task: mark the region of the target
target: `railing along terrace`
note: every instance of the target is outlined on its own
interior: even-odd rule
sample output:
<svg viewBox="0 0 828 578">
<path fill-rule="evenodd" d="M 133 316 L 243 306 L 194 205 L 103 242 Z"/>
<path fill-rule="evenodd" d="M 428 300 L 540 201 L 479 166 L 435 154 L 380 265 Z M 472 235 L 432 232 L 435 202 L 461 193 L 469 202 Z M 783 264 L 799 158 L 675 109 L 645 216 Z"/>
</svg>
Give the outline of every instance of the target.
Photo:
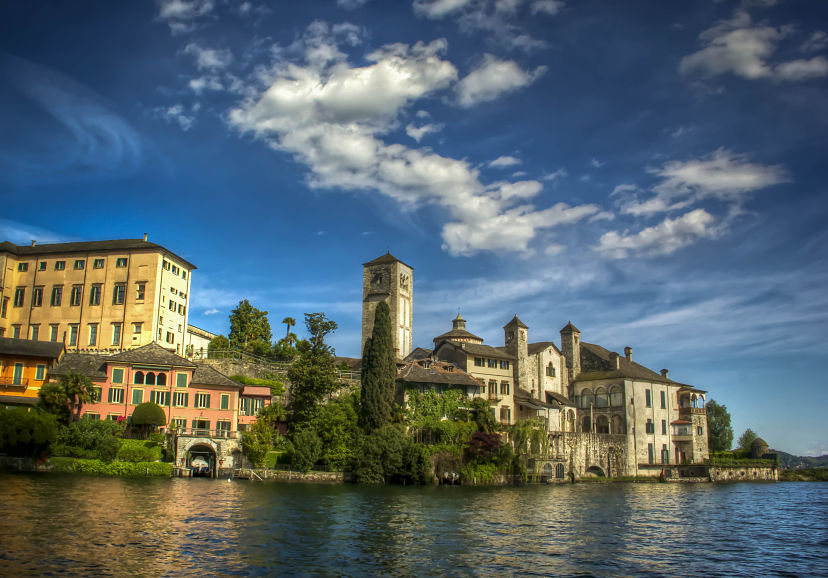
<svg viewBox="0 0 828 578">
<path fill-rule="evenodd" d="M 27 378 L 2 377 L 0 377 L 0 386 L 7 387 L 13 387 L 26 388 L 28 385 L 29 379 Z"/>
<path fill-rule="evenodd" d="M 205 437 L 219 439 L 238 439 L 239 432 L 235 431 L 195 428 L 183 428 L 174 430 L 174 431 L 178 436 L 195 437 Z"/>
</svg>

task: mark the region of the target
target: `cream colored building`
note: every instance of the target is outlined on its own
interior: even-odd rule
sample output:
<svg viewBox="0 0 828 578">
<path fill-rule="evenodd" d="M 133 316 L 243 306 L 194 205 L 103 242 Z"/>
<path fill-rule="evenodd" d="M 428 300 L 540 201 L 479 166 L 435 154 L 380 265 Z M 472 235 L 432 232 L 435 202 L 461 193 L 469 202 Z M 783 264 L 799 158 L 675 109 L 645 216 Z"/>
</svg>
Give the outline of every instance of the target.
<svg viewBox="0 0 828 578">
<path fill-rule="evenodd" d="M 190 293 L 191 272 L 197 267 L 159 245 L 148 241 L 145 234 L 143 239 L 79 242 L 22 246 L 6 242 L 0 243 L 0 336 L 65 343 L 68 352 L 94 352 L 127 350 L 155 342 L 179 353 L 184 353 Z"/>
<path fill-rule="evenodd" d="M 185 345 L 184 349 L 186 357 L 197 359 L 206 359 L 208 356 L 208 347 L 211 340 L 218 335 L 193 325 L 188 325 L 185 337 Z"/>
</svg>

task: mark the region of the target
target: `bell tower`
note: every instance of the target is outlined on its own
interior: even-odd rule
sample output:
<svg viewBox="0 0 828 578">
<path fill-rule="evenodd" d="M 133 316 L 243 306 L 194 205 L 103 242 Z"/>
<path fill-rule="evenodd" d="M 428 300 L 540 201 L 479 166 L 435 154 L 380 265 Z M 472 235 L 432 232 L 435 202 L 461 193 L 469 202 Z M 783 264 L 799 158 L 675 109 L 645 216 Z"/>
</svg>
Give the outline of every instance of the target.
<svg viewBox="0 0 828 578">
<path fill-rule="evenodd" d="M 367 339 L 372 334 L 376 305 L 383 300 L 389 305 L 392 329 L 392 342 L 398 359 L 405 358 L 412 350 L 413 304 L 413 268 L 394 257 L 389 252 L 382 256 L 363 264 L 363 294 L 361 352 Z"/>
</svg>

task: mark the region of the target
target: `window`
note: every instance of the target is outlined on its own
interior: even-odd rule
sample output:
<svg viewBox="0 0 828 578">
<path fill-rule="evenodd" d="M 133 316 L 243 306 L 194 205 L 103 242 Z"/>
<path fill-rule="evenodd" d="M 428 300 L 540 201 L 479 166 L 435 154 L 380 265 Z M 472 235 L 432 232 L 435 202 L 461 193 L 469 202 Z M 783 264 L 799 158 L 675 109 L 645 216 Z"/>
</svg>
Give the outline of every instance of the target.
<svg viewBox="0 0 828 578">
<path fill-rule="evenodd" d="M 186 310 L 184 306 L 182 304 L 178 304 L 178 313 L 182 315 L 184 315 Z"/>
<path fill-rule="evenodd" d="M 698 436 L 702 436 L 703 434 L 703 428 L 702 426 L 698 426 L 697 429 L 697 434 Z"/>
<path fill-rule="evenodd" d="M 666 444 L 662 444 L 661 457 L 661 463 L 664 464 L 668 464 L 669 462 L 669 451 Z"/>
<path fill-rule="evenodd" d="M 654 434 L 654 424 L 652 420 L 653 419 L 648 418 L 646 424 L 646 433 L 649 434 Z"/>
<path fill-rule="evenodd" d="M 653 464 L 654 462 L 654 448 L 652 443 L 648 443 L 648 464 Z"/>
<path fill-rule="evenodd" d="M 262 399 L 242 398 L 241 401 L 241 415 L 245 415 L 250 416 L 257 415 L 264 405 L 264 401 Z"/>
<path fill-rule="evenodd" d="M 104 259 L 95 259 L 93 265 L 94 269 L 102 269 L 104 266 Z"/>
<path fill-rule="evenodd" d="M 666 435 L 667 433 L 667 424 L 666 420 L 661 420 L 661 433 L 662 435 Z"/>
<path fill-rule="evenodd" d="M 155 385 L 155 374 L 152 372 L 147 372 L 145 378 L 145 383 L 148 385 Z"/>
<path fill-rule="evenodd" d="M 182 270 L 181 275 L 182 279 L 186 279 L 187 277 L 187 272 L 184 270 Z"/>
<path fill-rule="evenodd" d="M 195 396 L 195 408 L 210 408 L 210 395 L 206 393 L 196 393 Z"/>
<path fill-rule="evenodd" d="M 165 391 L 151 391 L 151 402 L 155 403 L 162 406 L 169 405 L 169 392 Z"/>
<path fill-rule="evenodd" d="M 549 377 L 555 377 L 556 375 L 556 371 L 553 362 L 550 361 L 547 366 L 546 369 L 546 375 Z"/>
<path fill-rule="evenodd" d="M 100 414 L 96 412 L 87 412 L 84 417 L 91 420 L 95 421 L 99 421 L 100 419 Z"/>
<path fill-rule="evenodd" d="M 230 432 L 231 426 L 230 422 L 226 420 L 220 420 L 216 422 L 216 431 L 217 435 L 223 437 L 227 437 Z"/>
<path fill-rule="evenodd" d="M 36 367 L 35 380 L 42 381 L 45 379 L 46 365 L 38 364 Z"/>
<path fill-rule="evenodd" d="M 117 258 L 116 261 L 116 267 L 119 268 L 123 268 L 127 266 L 127 258 Z"/>
<path fill-rule="evenodd" d="M 497 394 L 497 381 L 495 380 L 490 380 L 489 383 L 489 397 L 491 398 L 495 398 Z"/>
<path fill-rule="evenodd" d="M 75 260 L 74 265 L 74 269 L 77 270 L 83 270 L 85 265 L 85 261 L 83 260 Z"/>
<path fill-rule="evenodd" d="M 225 410 L 229 409 L 230 401 L 230 395 L 228 394 L 221 394 L 220 399 L 220 409 Z"/>
<path fill-rule="evenodd" d="M 167 330 L 166 337 L 166 342 L 172 344 L 174 343 L 174 335 L 172 332 L 168 331 Z"/>
<path fill-rule="evenodd" d="M 163 386 L 167 385 L 166 384 L 166 377 L 167 377 L 165 373 L 158 373 L 156 377 L 156 385 Z"/>
<path fill-rule="evenodd" d="M 102 398 L 102 388 L 100 387 L 93 387 L 92 389 L 91 396 L 91 400 L 93 403 L 97 403 L 101 402 Z"/>
<path fill-rule="evenodd" d="M 70 331 L 69 346 L 77 346 L 78 336 L 78 324 L 70 324 Z"/>
<path fill-rule="evenodd" d="M 43 290 L 43 286 L 33 288 L 32 301 L 32 307 L 40 307 L 42 304 Z"/>
<path fill-rule="evenodd" d="M 170 288 L 170 290 L 171 294 L 175 295 L 179 292 L 174 288 Z"/>
<path fill-rule="evenodd" d="M 9 298 L 5 297 L 2 302 L 2 308 L 0 308 L 0 317 L 5 318 L 7 317 L 7 313 Z"/>
<path fill-rule="evenodd" d="M 71 292 L 70 299 L 70 306 L 80 306 L 82 295 L 83 288 L 82 285 L 73 285 Z"/>
<path fill-rule="evenodd" d="M 97 340 L 98 324 L 89 324 L 89 339 L 88 346 L 94 346 L 97 344 Z"/>
<path fill-rule="evenodd" d="M 133 375 L 133 383 L 136 384 L 144 384 L 145 379 L 144 378 L 144 373 L 141 371 L 136 371 Z"/>
<path fill-rule="evenodd" d="M 188 384 L 187 383 L 187 377 L 188 377 L 186 373 L 178 373 L 176 376 L 176 387 L 182 388 L 186 388 Z"/>
<path fill-rule="evenodd" d="M 89 302 L 89 306 L 96 306 L 100 305 L 102 285 L 100 284 L 93 284 L 90 289 Z"/>
<path fill-rule="evenodd" d="M 40 261 L 38 265 L 38 270 L 41 271 L 45 271 L 47 266 L 47 262 L 45 261 Z"/>
<path fill-rule="evenodd" d="M 55 285 L 57 286 L 53 286 L 50 303 L 51 306 L 60 306 L 62 301 L 62 296 L 63 286 L 59 285 Z"/>
<path fill-rule="evenodd" d="M 139 336 L 142 332 L 142 323 L 133 323 L 133 335 Z"/>
<path fill-rule="evenodd" d="M 49 340 L 52 342 L 56 342 L 58 338 L 59 326 L 58 324 L 51 324 L 50 327 L 50 331 Z"/>
<path fill-rule="evenodd" d="M 122 323 L 112 323 L 112 345 L 116 345 L 116 346 L 120 345 L 121 340 L 122 328 Z"/>
<path fill-rule="evenodd" d="M 39 324 L 34 324 L 30 326 L 30 340 L 35 341 L 39 340 Z"/>
<path fill-rule="evenodd" d="M 171 426 L 179 430 L 180 431 L 186 429 L 186 419 L 184 418 L 174 418 L 171 422 Z"/>
<path fill-rule="evenodd" d="M 652 407 L 651 391 L 652 390 L 649 389 L 645 390 L 645 404 L 647 408 Z"/>
<path fill-rule="evenodd" d="M 23 363 L 15 363 L 14 365 L 12 383 L 14 385 L 21 385 L 23 370 Z"/>
<path fill-rule="evenodd" d="M 28 271 L 28 263 L 19 263 L 18 266 L 18 271 L 20 272 L 24 272 Z"/>
<path fill-rule="evenodd" d="M 169 300 L 168 309 L 174 312 L 176 308 L 174 301 L 171 299 Z"/>
<path fill-rule="evenodd" d="M 506 423 L 510 423 L 511 419 L 511 409 L 508 407 L 502 407 L 500 410 L 500 416 L 501 422 Z"/>
<path fill-rule="evenodd" d="M 6 328 L 0 327 L 0 337 L 4 337 L 5 336 Z"/>
<path fill-rule="evenodd" d="M 485 365 L 485 358 L 478 357 L 474 357 L 474 365 L 477 367 L 484 367 Z"/>
<path fill-rule="evenodd" d="M 660 394 L 660 405 L 661 409 L 666 409 L 666 395 L 665 391 L 661 391 Z"/>
<path fill-rule="evenodd" d="M 107 420 L 112 421 L 118 421 L 121 417 L 120 415 L 116 414 L 110 414 L 107 416 Z"/>
<path fill-rule="evenodd" d="M 145 299 L 146 287 L 146 282 L 141 281 L 136 283 L 136 301 L 142 301 Z"/>
<path fill-rule="evenodd" d="M 124 389 L 122 388 L 109 388 L 108 403 L 123 403 Z"/>
<path fill-rule="evenodd" d="M 22 307 L 24 303 L 25 297 L 25 287 L 18 287 L 15 289 L 13 307 Z"/>
<path fill-rule="evenodd" d="M 488 359 L 488 360 L 487 364 L 489 368 L 497 368 L 498 365 L 497 360 L 493 359 Z"/>
<path fill-rule="evenodd" d="M 132 405 L 138 405 L 143 403 L 143 390 L 139 389 L 132 389 Z"/>
<path fill-rule="evenodd" d="M 500 363 L 500 369 L 509 369 L 510 367 L 510 362 L 507 360 L 501 360 Z"/>
<path fill-rule="evenodd" d="M 173 405 L 179 407 L 187 407 L 188 403 L 188 393 L 184 392 L 174 392 L 173 395 Z"/>
<path fill-rule="evenodd" d="M 120 368 L 114 368 L 112 372 L 112 383 L 117 383 L 119 384 L 124 383 L 124 369 Z"/>
<path fill-rule="evenodd" d="M 13 338 L 18 339 L 20 338 L 21 332 L 21 325 L 17 324 L 12 326 L 13 329 L 12 334 Z"/>
<path fill-rule="evenodd" d="M 508 382 L 501 382 L 500 387 L 500 391 L 501 395 L 508 396 L 510 393 L 510 383 Z"/>
<path fill-rule="evenodd" d="M 54 270 L 65 270 L 65 261 L 60 260 L 62 261 L 55 261 L 54 268 Z"/>
<path fill-rule="evenodd" d="M 125 283 L 115 283 L 113 290 L 113 299 L 112 301 L 113 305 L 123 305 L 125 300 L 126 287 Z"/>
</svg>

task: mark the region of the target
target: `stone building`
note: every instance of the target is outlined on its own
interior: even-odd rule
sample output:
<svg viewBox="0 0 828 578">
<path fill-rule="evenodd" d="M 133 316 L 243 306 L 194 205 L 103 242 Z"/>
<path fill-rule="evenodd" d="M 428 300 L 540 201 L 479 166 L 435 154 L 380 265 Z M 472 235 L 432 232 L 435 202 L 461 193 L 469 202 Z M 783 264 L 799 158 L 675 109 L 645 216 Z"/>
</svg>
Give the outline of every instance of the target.
<svg viewBox="0 0 828 578">
<path fill-rule="evenodd" d="M 361 352 L 367 339 L 372 334 L 376 305 L 383 300 L 389 305 L 391 320 L 393 346 L 399 359 L 405 358 L 412 351 L 413 303 L 413 269 L 387 252 L 385 255 L 363 264 L 363 296 Z"/>
<path fill-rule="evenodd" d="M 0 243 L 0 336 L 65 343 L 69 352 L 121 351 L 156 342 L 179 353 L 184 353 L 190 291 L 190 276 L 195 266 L 160 245 L 148 241 L 145 234 L 144 239 L 135 239 L 47 244 L 32 242 L 31 246 L 21 246 L 6 242 Z"/>
</svg>

